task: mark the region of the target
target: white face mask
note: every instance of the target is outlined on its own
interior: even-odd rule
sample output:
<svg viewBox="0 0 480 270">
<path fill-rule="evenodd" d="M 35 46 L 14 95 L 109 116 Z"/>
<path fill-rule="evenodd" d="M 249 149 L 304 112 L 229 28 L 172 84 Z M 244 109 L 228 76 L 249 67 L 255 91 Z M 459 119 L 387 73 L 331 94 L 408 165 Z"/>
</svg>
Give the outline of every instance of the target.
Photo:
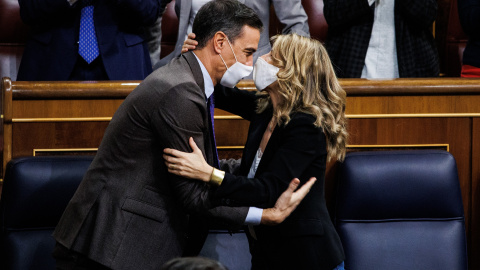
<svg viewBox="0 0 480 270">
<path fill-rule="evenodd" d="M 259 57 L 256 62 L 253 74 L 253 78 L 256 88 L 260 91 L 264 90 L 268 86 L 278 80 L 277 75 L 279 68 L 269 63 L 263 59 L 264 58 Z"/>
<path fill-rule="evenodd" d="M 219 55 L 224 63 L 227 69 L 222 78 L 220 82 L 221 85 L 232 88 L 242 79 L 248 76 L 252 73 L 253 68 L 254 67 L 245 65 L 237 61 L 237 59 L 232 47 L 228 39 L 227 37 L 227 39 L 228 43 L 234 55 L 235 59 L 236 62 L 229 68 L 228 67 L 220 54 Z"/>
</svg>

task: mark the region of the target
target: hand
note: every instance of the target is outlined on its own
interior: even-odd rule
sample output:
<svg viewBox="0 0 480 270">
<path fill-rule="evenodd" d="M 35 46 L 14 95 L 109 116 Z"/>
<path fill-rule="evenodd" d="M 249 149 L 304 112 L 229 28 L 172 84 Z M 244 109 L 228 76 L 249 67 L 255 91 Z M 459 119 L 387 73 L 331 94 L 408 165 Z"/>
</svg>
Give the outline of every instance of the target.
<svg viewBox="0 0 480 270">
<path fill-rule="evenodd" d="M 205 182 L 209 182 L 213 169 L 213 167 L 208 164 L 205 160 L 203 156 L 202 152 L 197 146 L 192 137 L 189 138 L 189 143 L 193 151 L 194 152 L 188 153 L 184 152 L 173 149 L 168 148 L 164 149 L 164 153 L 163 157 L 169 172 L 187 178 L 201 180 Z"/>
<path fill-rule="evenodd" d="M 278 199 L 274 207 L 272 208 L 264 209 L 262 215 L 261 224 L 268 225 L 275 225 L 279 224 L 285 220 L 296 208 L 303 199 L 309 192 L 311 188 L 316 181 L 316 177 L 311 177 L 301 188 L 296 191 L 295 190 L 298 186 L 300 184 L 300 180 L 298 178 L 294 178 L 290 183 L 286 191 L 284 191 Z"/>
<path fill-rule="evenodd" d="M 181 53 L 184 53 L 190 50 L 190 51 L 195 49 L 197 44 L 199 43 L 195 40 L 194 40 L 196 36 L 194 33 L 191 33 L 187 35 L 187 39 L 184 42 Z"/>
</svg>

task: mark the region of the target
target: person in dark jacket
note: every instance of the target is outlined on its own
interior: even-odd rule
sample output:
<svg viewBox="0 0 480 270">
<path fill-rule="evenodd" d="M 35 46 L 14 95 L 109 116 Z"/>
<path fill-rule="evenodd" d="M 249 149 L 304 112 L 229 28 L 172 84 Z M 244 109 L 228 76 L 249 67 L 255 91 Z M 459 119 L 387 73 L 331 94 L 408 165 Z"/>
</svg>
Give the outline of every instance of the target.
<svg viewBox="0 0 480 270">
<path fill-rule="evenodd" d="M 460 21 L 464 31 L 468 35 L 469 39 L 465 48 L 463 56 L 463 62 L 461 76 L 464 77 L 480 77 L 480 5 L 480 0 L 458 0 L 458 5 L 459 15 Z"/>
<path fill-rule="evenodd" d="M 146 0 L 140 1 L 128 0 L 19 0 L 22 21 L 31 26 L 31 33 L 22 58 L 17 79 L 30 81 L 61 80 L 142 80 L 153 71 L 145 38 L 145 28 L 153 24 L 161 14 L 163 10 L 161 0 Z M 81 57 L 83 44 L 86 44 L 87 57 Z"/>
<path fill-rule="evenodd" d="M 437 6 L 437 0 L 324 0 L 324 14 L 329 27 L 326 42 L 326 46 L 338 76 L 342 78 L 382 78 L 435 77 L 439 76 L 439 58 L 432 31 L 432 25 L 436 18 Z"/>
</svg>

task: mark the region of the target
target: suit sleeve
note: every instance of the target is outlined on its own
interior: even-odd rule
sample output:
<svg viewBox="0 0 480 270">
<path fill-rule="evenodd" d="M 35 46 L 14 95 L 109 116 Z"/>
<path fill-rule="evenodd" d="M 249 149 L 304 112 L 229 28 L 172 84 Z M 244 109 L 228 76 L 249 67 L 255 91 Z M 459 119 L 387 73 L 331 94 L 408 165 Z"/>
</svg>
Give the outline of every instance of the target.
<svg viewBox="0 0 480 270">
<path fill-rule="evenodd" d="M 240 116 L 246 120 L 250 121 L 255 114 L 256 107 L 257 101 L 256 91 L 241 90 L 237 88 L 229 88 L 218 84 L 215 87 L 215 107 L 229 112 Z"/>
<path fill-rule="evenodd" d="M 233 200 L 235 205 L 253 205 L 262 208 L 268 208 L 273 206 L 278 198 L 287 188 L 291 180 L 296 177 L 300 178 L 308 167 L 321 155 L 326 155 L 326 146 L 325 137 L 320 128 L 316 128 L 312 123 L 311 118 L 305 117 L 301 119 L 293 119 L 285 128 L 284 134 L 279 145 L 272 158 L 269 162 L 266 169 L 261 172 L 255 179 L 242 176 L 237 176 L 227 173 L 221 185 L 216 191 L 216 196 Z M 314 175 L 309 175 L 307 179 L 300 179 L 303 184 L 306 181 L 311 177 L 321 177 Z"/>
<path fill-rule="evenodd" d="M 408 24 L 412 25 L 412 27 L 417 27 L 421 26 L 425 29 L 431 27 L 436 18 L 438 5 L 437 4 L 437 0 L 405 0 L 403 1 L 395 1 L 396 7 L 402 16 Z"/>
<path fill-rule="evenodd" d="M 358 22 L 369 16 L 373 16 L 374 6 L 370 7 L 367 0 L 324 0 L 324 15 L 327 22 L 330 27 L 347 27 L 358 24 Z"/>
<path fill-rule="evenodd" d="M 30 25 L 41 23 L 41 22 L 51 20 L 64 12 L 77 8 L 78 3 L 71 6 L 67 0 L 19 0 L 20 11 L 20 15 L 23 22 Z"/>
<path fill-rule="evenodd" d="M 474 0 L 458 0 L 458 8 L 460 21 L 464 31 L 469 37 L 473 37 L 479 39 L 480 37 L 480 1 Z"/>
<path fill-rule="evenodd" d="M 199 148 L 205 153 L 205 139 L 203 133 L 205 128 L 204 121 L 206 110 L 205 100 L 203 96 L 194 92 L 188 90 L 199 86 L 191 84 L 182 84 L 170 90 L 169 94 L 165 95 L 163 104 L 152 114 L 152 122 L 153 128 L 161 143 L 161 148 L 171 148 L 183 151 L 190 152 L 191 150 L 188 143 L 189 137 L 193 137 Z M 217 205 L 212 204 L 210 188 L 208 184 L 199 181 L 195 181 L 171 174 L 169 174 L 168 179 L 178 203 L 182 205 L 186 212 L 216 217 L 228 223 L 239 226 L 244 223 L 249 208 L 228 209 L 230 208 L 220 208 L 214 211 L 207 211 Z M 178 91 L 188 92 L 187 96 L 182 94 L 181 98 L 174 92 Z M 168 170 L 162 161 L 161 170 Z"/>
<path fill-rule="evenodd" d="M 290 0 L 286 1 L 284 0 L 273 0 L 273 3 L 276 15 L 279 20 L 284 27 L 282 31 L 283 34 L 296 33 L 300 35 L 309 37 L 310 35 L 308 21 L 308 17 L 302 5 L 301 0 Z"/>
<path fill-rule="evenodd" d="M 142 1 L 134 0 L 109 0 L 112 1 L 112 8 L 122 10 L 129 22 L 130 23 L 137 26 L 149 26 L 153 25 L 156 21 L 162 14 L 166 6 L 171 0 L 166 1 L 164 0 L 140 0 Z"/>
</svg>

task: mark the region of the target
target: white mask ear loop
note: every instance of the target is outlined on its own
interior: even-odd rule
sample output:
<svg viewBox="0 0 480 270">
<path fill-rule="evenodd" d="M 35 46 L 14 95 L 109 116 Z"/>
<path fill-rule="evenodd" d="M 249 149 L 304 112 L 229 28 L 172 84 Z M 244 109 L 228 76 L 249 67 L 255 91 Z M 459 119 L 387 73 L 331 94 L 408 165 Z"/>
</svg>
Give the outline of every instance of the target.
<svg viewBox="0 0 480 270">
<path fill-rule="evenodd" d="M 229 41 L 228 37 L 226 37 L 226 39 L 231 49 L 234 56 L 236 62 L 238 62 L 238 61 L 235 54 L 233 50 L 233 48 L 230 42 Z M 227 69 L 227 70 L 229 69 L 226 63 L 220 53 L 219 55 L 221 58 L 222 62 L 223 62 Z"/>
<path fill-rule="evenodd" d="M 233 54 L 234 54 L 235 60 L 237 63 L 238 61 L 235 54 L 232 46 L 230 42 L 229 41 L 228 37 L 226 38 L 229 45 L 231 49 Z"/>
</svg>

